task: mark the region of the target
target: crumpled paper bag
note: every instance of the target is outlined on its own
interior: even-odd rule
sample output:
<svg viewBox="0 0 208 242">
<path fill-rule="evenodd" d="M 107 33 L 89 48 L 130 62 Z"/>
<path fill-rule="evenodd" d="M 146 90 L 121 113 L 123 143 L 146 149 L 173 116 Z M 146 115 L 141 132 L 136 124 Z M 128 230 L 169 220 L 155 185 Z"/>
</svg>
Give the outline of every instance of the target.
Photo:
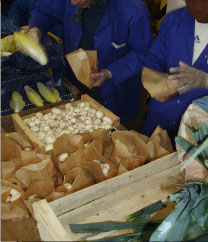
<svg viewBox="0 0 208 242">
<path fill-rule="evenodd" d="M 84 50 L 80 48 L 80 49 L 77 50 L 68 54 L 65 56 L 73 71 L 77 79 L 82 83 L 89 88 L 92 88 L 94 81 L 91 77 L 91 75 L 98 72 L 97 53 L 97 51 L 95 50 Z"/>
<path fill-rule="evenodd" d="M 64 177 L 64 182 L 63 184 L 69 183 L 72 185 L 73 191 L 78 191 L 82 189 L 92 185 L 96 183 L 95 182 L 93 178 L 92 174 L 90 174 L 88 169 L 81 167 L 76 167 L 66 173 Z"/>
<path fill-rule="evenodd" d="M 66 174 L 71 167 L 69 156 L 79 149 L 83 150 L 84 148 L 84 144 L 82 136 L 78 135 L 69 134 L 65 134 L 63 135 L 55 141 L 53 148 L 53 156 L 52 154 L 54 165 L 55 163 L 56 168 L 60 171 L 62 175 Z M 64 153 L 68 153 L 70 155 L 63 161 L 65 162 L 60 162 L 58 156 Z"/>
<path fill-rule="evenodd" d="M 49 184 L 51 184 L 55 185 L 57 177 L 55 168 L 52 161 L 50 156 L 48 156 L 44 155 L 46 156 L 45 159 L 39 162 L 34 164 L 30 164 L 22 167 L 18 170 L 16 171 L 15 176 L 16 178 L 20 180 L 22 189 L 25 189 L 29 187 L 29 185 L 35 181 L 40 180 L 44 180 L 49 182 Z"/>
<path fill-rule="evenodd" d="M 136 159 L 137 156 L 147 158 L 148 156 L 148 152 L 146 143 L 141 139 L 138 137 L 136 133 L 129 131 L 122 130 L 118 130 L 114 132 L 113 132 L 111 136 L 112 137 L 113 149 L 111 159 L 117 167 L 118 170 L 122 159 L 132 157 L 132 155 Z M 133 162 L 133 159 L 130 161 Z"/>
<path fill-rule="evenodd" d="M 3 179 L 1 181 L 1 219 L 4 220 L 14 220 L 18 219 L 19 220 L 24 218 L 29 217 L 28 211 L 22 199 L 23 194 L 24 196 L 24 191 L 18 186 L 14 185 L 8 181 Z M 14 189 L 21 193 L 21 197 L 20 197 L 16 200 L 12 202 L 6 202 L 7 199 L 10 193 L 11 189 Z"/>
<path fill-rule="evenodd" d="M 156 128 L 150 137 L 147 143 L 148 156 L 148 160 L 151 161 L 160 158 L 169 154 L 173 152 L 172 144 L 171 143 L 170 139 L 166 130 L 164 130 L 158 126 Z"/>
<path fill-rule="evenodd" d="M 159 72 L 148 68 L 144 67 L 142 73 L 142 82 L 145 89 L 149 92 L 151 96 L 161 102 L 163 102 L 170 99 L 175 96 L 178 92 L 177 87 L 173 85 L 171 81 L 168 78 L 168 74 Z"/>
</svg>

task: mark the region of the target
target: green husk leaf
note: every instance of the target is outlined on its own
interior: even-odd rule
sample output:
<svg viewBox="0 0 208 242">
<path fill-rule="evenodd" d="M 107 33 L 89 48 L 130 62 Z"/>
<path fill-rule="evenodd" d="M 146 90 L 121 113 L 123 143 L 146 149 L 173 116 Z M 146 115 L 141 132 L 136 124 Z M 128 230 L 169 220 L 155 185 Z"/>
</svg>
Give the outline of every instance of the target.
<svg viewBox="0 0 208 242">
<path fill-rule="evenodd" d="M 203 242 L 208 241 L 208 233 L 206 233 L 206 234 L 201 237 L 201 238 L 196 241 L 197 242 Z"/>
<path fill-rule="evenodd" d="M 138 224 L 131 222 L 116 222 L 108 221 L 106 222 L 97 223 L 85 224 L 71 224 L 69 225 L 72 232 L 75 233 L 83 233 L 100 232 L 106 232 L 114 230 L 132 229 L 135 230 L 138 225 Z"/>
</svg>

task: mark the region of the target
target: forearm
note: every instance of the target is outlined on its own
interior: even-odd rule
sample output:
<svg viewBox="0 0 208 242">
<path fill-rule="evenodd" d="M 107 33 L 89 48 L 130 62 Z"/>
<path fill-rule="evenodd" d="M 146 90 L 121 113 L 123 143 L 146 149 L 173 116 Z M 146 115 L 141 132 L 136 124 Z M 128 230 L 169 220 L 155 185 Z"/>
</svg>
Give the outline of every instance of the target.
<svg viewBox="0 0 208 242">
<path fill-rule="evenodd" d="M 63 14 L 62 12 L 61 14 L 61 9 L 63 9 L 63 7 L 59 1 L 58 2 L 54 0 L 50 1 L 49 0 L 41 1 L 43 0 L 38 0 L 36 6 L 34 10 L 32 11 L 30 20 L 29 21 L 29 27 L 32 28 L 37 27 L 42 33 L 46 33 L 47 32 L 55 25 L 60 23 L 61 21 L 61 17 Z M 59 5 L 60 3 L 60 7 Z"/>
</svg>

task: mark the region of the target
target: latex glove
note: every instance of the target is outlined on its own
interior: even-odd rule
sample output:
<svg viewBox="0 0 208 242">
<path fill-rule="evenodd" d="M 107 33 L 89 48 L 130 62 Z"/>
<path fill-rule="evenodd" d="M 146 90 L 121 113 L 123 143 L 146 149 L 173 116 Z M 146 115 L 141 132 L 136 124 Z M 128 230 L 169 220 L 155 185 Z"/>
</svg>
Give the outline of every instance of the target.
<svg viewBox="0 0 208 242">
<path fill-rule="evenodd" d="M 28 35 L 36 41 L 39 42 L 41 35 L 41 34 L 40 30 L 36 27 L 33 27 L 35 28 L 31 28 L 28 32 L 27 35 Z M 19 44 L 16 44 L 16 47 L 22 54 L 27 55 L 27 54 L 22 48 L 17 45 Z"/>
<path fill-rule="evenodd" d="M 178 89 L 179 94 L 181 94 L 190 91 L 191 89 L 198 88 L 208 88 L 208 75 L 207 73 L 190 66 L 182 62 L 179 62 L 179 66 L 170 68 L 170 70 L 171 76 L 170 74 L 168 78 L 172 81 L 172 85 L 176 88 Z"/>
<path fill-rule="evenodd" d="M 95 79 L 95 82 L 93 86 L 94 87 L 99 87 L 105 80 L 113 78 L 112 77 L 112 75 L 110 71 L 106 69 L 101 70 L 99 73 L 92 74 L 91 77 L 94 81 Z"/>
<path fill-rule="evenodd" d="M 30 29 L 27 34 L 32 38 L 38 42 L 40 41 L 41 34 L 40 30 L 36 27 L 34 27 Z"/>
</svg>

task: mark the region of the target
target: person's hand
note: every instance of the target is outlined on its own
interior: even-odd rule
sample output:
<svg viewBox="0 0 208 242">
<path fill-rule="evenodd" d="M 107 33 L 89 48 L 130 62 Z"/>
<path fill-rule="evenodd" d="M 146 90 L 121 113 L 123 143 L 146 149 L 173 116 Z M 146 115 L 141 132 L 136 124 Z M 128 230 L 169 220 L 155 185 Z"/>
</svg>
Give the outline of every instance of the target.
<svg viewBox="0 0 208 242">
<path fill-rule="evenodd" d="M 191 89 L 198 88 L 208 88 L 208 75 L 207 73 L 190 66 L 182 62 L 179 62 L 179 66 L 170 68 L 170 73 L 172 74 L 168 76 L 169 80 L 171 80 L 173 86 L 178 89 L 179 94 L 181 94 L 190 91 Z"/>
<path fill-rule="evenodd" d="M 36 27 L 34 27 L 30 29 L 27 34 L 36 41 L 39 42 L 40 40 L 41 34 L 40 30 Z"/>
<path fill-rule="evenodd" d="M 28 37 L 29 36 L 37 42 L 39 42 L 41 35 L 41 34 L 38 28 L 36 27 L 32 28 L 27 32 Z M 16 43 L 16 47 L 22 54 L 27 55 L 27 53 L 17 44 Z"/>
<path fill-rule="evenodd" d="M 95 82 L 93 86 L 94 87 L 99 87 L 105 80 L 113 78 L 112 77 L 111 72 L 109 70 L 105 69 L 102 70 L 98 73 L 92 74 L 91 77 Z"/>
<path fill-rule="evenodd" d="M 185 177 L 187 181 L 204 181 L 207 177 L 208 179 L 208 173 L 205 167 L 198 162 L 199 161 L 193 160 L 192 162 L 185 167 Z M 186 154 L 185 153 L 184 160 L 184 161 L 190 158 L 190 155 Z"/>
</svg>

